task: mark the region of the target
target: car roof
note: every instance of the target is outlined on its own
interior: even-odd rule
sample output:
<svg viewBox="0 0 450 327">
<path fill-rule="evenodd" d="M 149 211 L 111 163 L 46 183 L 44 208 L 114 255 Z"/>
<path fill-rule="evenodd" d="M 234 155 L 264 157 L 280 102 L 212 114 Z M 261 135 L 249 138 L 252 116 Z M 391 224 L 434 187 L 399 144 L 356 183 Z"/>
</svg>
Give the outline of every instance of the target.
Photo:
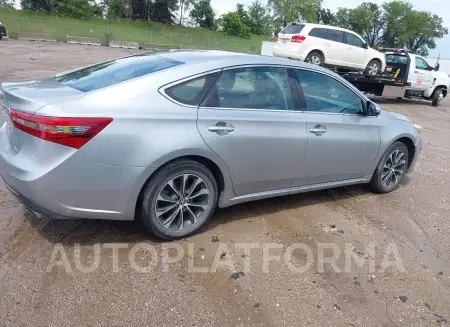
<svg viewBox="0 0 450 327">
<path fill-rule="evenodd" d="M 316 65 L 312 65 L 307 63 L 293 60 L 275 57 L 226 51 L 216 50 L 178 50 L 174 51 L 155 52 L 150 53 L 168 58 L 174 60 L 180 61 L 186 64 L 197 64 L 199 63 L 217 66 L 217 68 L 222 68 L 231 66 L 246 65 L 256 65 L 260 64 L 269 65 L 278 65 L 296 67 L 300 67 L 329 72 L 328 70 Z"/>
<path fill-rule="evenodd" d="M 351 30 L 335 26 L 329 25 L 320 24 L 308 23 L 304 23 L 292 22 L 289 24 L 293 24 L 304 25 L 311 28 L 316 28 L 314 27 L 321 28 L 325 28 L 342 31 L 345 32 L 349 32 L 354 34 L 359 35 L 359 34 Z"/>
</svg>

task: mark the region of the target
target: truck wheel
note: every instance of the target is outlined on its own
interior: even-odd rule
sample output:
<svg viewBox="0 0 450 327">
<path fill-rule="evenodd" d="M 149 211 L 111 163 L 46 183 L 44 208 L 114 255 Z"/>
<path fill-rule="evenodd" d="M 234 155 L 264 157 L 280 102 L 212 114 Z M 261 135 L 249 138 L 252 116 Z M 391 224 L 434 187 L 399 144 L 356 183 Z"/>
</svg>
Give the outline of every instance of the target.
<svg viewBox="0 0 450 327">
<path fill-rule="evenodd" d="M 368 64 L 366 67 L 366 72 L 370 75 L 377 75 L 381 70 L 381 63 L 380 61 L 376 59 L 372 59 Z"/>
<path fill-rule="evenodd" d="M 443 95 L 442 88 L 436 88 L 436 89 L 433 94 L 431 99 L 432 101 L 432 106 L 438 106 L 442 100 L 444 96 Z"/>
<path fill-rule="evenodd" d="M 309 53 L 305 59 L 305 62 L 318 65 L 323 66 L 324 62 L 324 59 L 321 53 L 317 51 L 313 51 Z"/>
</svg>

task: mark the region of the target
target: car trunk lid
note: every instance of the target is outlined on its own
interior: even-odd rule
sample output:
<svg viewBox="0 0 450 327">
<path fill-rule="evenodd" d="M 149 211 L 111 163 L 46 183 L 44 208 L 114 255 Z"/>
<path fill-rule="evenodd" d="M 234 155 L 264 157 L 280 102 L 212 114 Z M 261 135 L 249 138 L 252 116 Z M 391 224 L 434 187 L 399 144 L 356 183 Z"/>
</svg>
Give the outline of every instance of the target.
<svg viewBox="0 0 450 327">
<path fill-rule="evenodd" d="M 19 111 L 32 114 L 41 108 L 46 105 L 75 100 L 81 98 L 85 93 L 65 85 L 57 81 L 53 78 L 47 78 L 49 79 L 36 80 L 14 83 L 2 83 L 0 86 L 0 100 L 6 108 L 12 108 Z"/>
</svg>

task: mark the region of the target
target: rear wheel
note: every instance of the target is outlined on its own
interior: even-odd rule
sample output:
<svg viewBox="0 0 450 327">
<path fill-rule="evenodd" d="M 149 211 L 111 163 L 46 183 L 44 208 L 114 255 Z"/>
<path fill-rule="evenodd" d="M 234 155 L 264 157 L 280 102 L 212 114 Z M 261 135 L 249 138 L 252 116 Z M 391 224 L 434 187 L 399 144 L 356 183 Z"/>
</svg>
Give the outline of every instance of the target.
<svg viewBox="0 0 450 327">
<path fill-rule="evenodd" d="M 164 167 L 153 176 L 146 187 L 142 203 L 141 214 L 141 218 L 146 227 L 154 234 L 160 238 L 170 240 L 182 238 L 192 234 L 198 230 L 212 215 L 216 207 L 218 190 L 217 183 L 213 175 L 208 168 L 197 162 L 192 160 L 182 159 L 169 164 Z"/>
<path fill-rule="evenodd" d="M 380 60 L 374 59 L 370 61 L 366 67 L 366 72 L 370 75 L 377 75 L 381 70 L 381 62 L 379 61 Z"/>
<path fill-rule="evenodd" d="M 432 101 L 432 106 L 438 106 L 443 99 L 444 95 L 442 89 L 443 88 L 437 88 L 434 92 L 431 99 Z"/>
<path fill-rule="evenodd" d="M 409 157 L 408 154 L 408 149 L 404 143 L 400 142 L 396 142 L 390 146 L 381 159 L 371 180 L 371 186 L 374 191 L 378 193 L 389 193 L 398 187 L 407 171 Z"/>
<path fill-rule="evenodd" d="M 305 63 L 306 62 L 311 64 L 320 65 L 322 66 L 324 63 L 324 59 L 321 53 L 317 51 L 313 51 L 309 53 L 305 59 Z"/>
</svg>

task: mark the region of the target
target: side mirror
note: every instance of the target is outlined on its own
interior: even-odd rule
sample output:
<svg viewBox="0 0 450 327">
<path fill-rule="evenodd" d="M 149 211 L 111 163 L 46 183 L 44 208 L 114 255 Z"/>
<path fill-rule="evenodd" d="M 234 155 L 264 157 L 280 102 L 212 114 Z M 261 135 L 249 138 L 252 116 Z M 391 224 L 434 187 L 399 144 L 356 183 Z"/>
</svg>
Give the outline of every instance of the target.
<svg viewBox="0 0 450 327">
<path fill-rule="evenodd" d="M 440 65 L 439 63 L 436 63 L 434 70 L 437 71 L 439 71 Z"/>
<path fill-rule="evenodd" d="M 367 104 L 366 115 L 369 116 L 376 116 L 380 115 L 381 111 L 381 109 L 378 104 L 374 103 L 370 101 L 368 101 Z"/>
<path fill-rule="evenodd" d="M 367 49 L 369 48 L 369 46 L 367 42 L 364 43 L 364 48 Z"/>
</svg>

